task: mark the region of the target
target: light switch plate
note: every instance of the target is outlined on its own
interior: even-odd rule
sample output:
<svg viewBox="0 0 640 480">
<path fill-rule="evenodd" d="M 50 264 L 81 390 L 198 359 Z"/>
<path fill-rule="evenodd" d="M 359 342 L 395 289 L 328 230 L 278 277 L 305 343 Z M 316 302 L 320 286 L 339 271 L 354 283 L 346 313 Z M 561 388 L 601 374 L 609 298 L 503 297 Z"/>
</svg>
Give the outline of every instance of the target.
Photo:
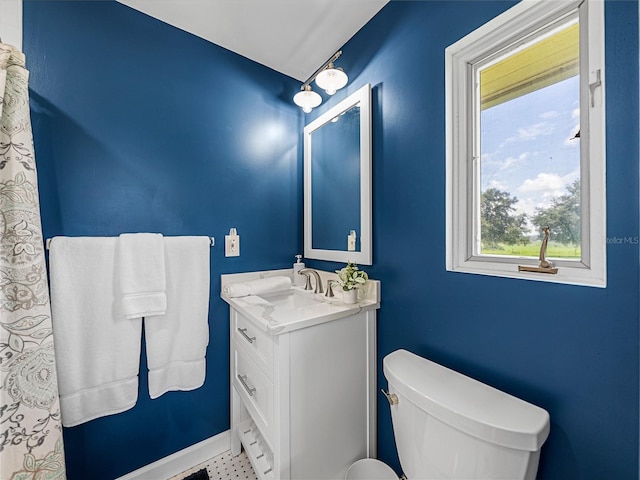
<svg viewBox="0 0 640 480">
<path fill-rule="evenodd" d="M 225 257 L 235 257 L 240 255 L 240 235 L 225 235 Z"/>
</svg>

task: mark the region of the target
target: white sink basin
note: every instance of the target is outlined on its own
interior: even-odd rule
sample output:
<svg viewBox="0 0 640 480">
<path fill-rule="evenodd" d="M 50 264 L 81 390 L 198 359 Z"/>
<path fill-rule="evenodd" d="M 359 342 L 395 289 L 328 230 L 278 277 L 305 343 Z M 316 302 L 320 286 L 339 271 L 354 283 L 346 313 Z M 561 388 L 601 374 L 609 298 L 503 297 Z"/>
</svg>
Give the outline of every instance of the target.
<svg viewBox="0 0 640 480">
<path fill-rule="evenodd" d="M 288 291 L 288 292 L 266 295 L 259 295 L 262 299 L 272 304 L 279 309 L 292 309 L 325 303 L 322 300 L 310 295 L 299 293 L 295 291 Z"/>
</svg>

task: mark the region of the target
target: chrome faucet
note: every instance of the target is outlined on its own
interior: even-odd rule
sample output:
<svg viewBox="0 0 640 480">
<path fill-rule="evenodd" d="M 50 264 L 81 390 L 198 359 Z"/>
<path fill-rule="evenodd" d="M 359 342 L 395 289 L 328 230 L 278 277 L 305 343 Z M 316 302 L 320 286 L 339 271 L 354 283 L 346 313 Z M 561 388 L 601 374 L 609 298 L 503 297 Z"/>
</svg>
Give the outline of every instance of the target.
<svg viewBox="0 0 640 480">
<path fill-rule="evenodd" d="M 314 293 L 323 293 L 323 289 L 320 277 L 317 271 L 313 269 L 309 268 L 303 268 L 298 273 L 306 276 L 306 281 L 305 290 L 311 290 L 310 273 L 315 277 L 315 286 Z"/>
</svg>

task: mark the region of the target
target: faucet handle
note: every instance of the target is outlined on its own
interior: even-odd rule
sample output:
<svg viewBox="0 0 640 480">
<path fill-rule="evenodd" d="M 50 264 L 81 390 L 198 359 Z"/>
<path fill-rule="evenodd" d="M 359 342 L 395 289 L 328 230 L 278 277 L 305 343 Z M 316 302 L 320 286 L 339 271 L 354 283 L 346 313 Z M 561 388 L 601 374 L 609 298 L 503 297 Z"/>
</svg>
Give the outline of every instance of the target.
<svg viewBox="0 0 640 480">
<path fill-rule="evenodd" d="M 334 280 L 328 279 L 327 280 L 325 297 L 334 297 L 334 292 L 333 294 L 332 286 L 335 282 Z"/>
</svg>

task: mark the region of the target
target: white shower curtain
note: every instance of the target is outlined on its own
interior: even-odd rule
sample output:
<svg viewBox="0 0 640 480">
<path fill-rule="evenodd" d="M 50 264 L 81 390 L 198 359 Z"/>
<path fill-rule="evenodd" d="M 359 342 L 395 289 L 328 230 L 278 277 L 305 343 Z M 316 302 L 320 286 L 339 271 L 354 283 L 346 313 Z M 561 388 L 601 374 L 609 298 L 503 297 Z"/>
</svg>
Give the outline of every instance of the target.
<svg viewBox="0 0 640 480">
<path fill-rule="evenodd" d="M 66 478 L 49 298 L 40 214 L 28 95 L 28 75 L 23 54 L 10 46 L 0 43 L 0 480 L 62 480 Z"/>
</svg>

